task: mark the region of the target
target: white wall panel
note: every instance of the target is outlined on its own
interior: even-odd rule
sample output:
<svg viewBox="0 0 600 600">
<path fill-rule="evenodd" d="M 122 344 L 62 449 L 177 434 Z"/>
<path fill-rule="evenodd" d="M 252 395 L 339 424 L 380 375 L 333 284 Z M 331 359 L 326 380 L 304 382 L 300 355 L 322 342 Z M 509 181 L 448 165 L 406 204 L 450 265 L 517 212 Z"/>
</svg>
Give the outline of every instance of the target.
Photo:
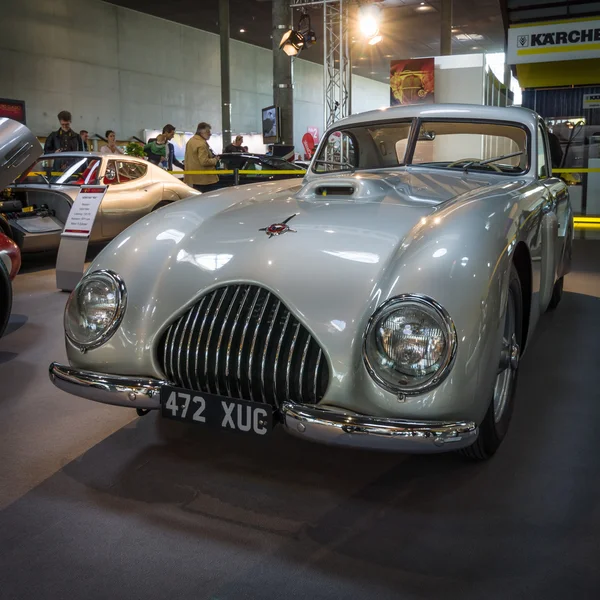
<svg viewBox="0 0 600 600">
<path fill-rule="evenodd" d="M 215 131 L 221 131 L 220 64 L 219 39 L 217 35 L 114 6 L 98 0 L 20 0 L 4 10 L 0 24 L 0 96 L 25 100 L 29 127 L 38 135 L 46 135 L 58 126 L 56 115 L 62 109 L 70 110 L 73 115 L 73 127 L 104 135 L 105 130 L 114 128 L 120 140 L 142 135 L 142 129 L 157 129 L 170 122 L 180 129 L 194 131 L 198 121 L 210 121 Z M 234 132 L 261 132 L 261 108 L 272 104 L 272 54 L 270 50 L 231 40 L 232 128 Z M 317 126 L 323 134 L 323 70 L 320 65 L 296 59 L 294 63 L 295 91 L 294 141 L 297 152 L 302 152 L 301 140 L 308 126 Z M 368 110 L 389 102 L 388 85 L 354 76 L 353 96 L 353 112 Z"/>
</svg>

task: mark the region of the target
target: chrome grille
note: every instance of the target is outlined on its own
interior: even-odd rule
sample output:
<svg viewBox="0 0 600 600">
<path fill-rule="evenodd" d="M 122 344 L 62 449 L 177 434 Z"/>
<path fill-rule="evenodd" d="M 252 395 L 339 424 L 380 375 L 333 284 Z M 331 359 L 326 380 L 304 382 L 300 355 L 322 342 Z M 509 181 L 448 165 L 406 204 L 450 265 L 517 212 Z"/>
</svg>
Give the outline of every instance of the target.
<svg viewBox="0 0 600 600">
<path fill-rule="evenodd" d="M 297 403 L 318 403 L 325 393 L 329 378 L 328 366 L 321 348 L 308 332 L 278 298 L 263 288 L 252 285 L 231 285 L 213 290 L 168 327 L 159 343 L 158 356 L 163 370 L 169 381 L 181 387 L 252 401 L 264 402 L 278 408 L 285 399 Z"/>
</svg>

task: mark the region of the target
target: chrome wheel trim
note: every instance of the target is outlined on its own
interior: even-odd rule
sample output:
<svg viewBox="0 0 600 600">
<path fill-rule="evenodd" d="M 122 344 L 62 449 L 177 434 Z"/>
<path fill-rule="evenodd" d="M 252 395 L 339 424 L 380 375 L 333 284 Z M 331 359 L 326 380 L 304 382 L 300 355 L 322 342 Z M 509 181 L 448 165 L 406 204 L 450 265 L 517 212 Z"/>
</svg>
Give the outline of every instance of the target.
<svg viewBox="0 0 600 600">
<path fill-rule="evenodd" d="M 516 336 L 516 312 L 514 294 L 509 288 L 506 311 L 505 314 L 503 338 L 499 364 L 493 395 L 493 402 L 494 420 L 496 424 L 501 420 L 504 413 L 509 402 L 515 376 L 519 364 L 520 350 Z"/>
</svg>

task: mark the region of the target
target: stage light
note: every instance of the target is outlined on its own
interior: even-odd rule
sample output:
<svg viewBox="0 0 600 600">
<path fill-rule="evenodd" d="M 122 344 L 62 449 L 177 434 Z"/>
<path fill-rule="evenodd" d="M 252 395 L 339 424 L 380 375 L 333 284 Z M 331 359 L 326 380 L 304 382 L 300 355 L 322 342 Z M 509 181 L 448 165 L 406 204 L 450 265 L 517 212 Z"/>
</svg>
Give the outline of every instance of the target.
<svg viewBox="0 0 600 600">
<path fill-rule="evenodd" d="M 289 56 L 294 56 L 298 55 L 305 45 L 305 41 L 303 35 L 294 29 L 289 29 L 282 37 L 279 47 Z"/>
<path fill-rule="evenodd" d="M 312 30 L 310 18 L 307 12 L 303 12 L 298 24 L 298 30 L 290 29 L 283 35 L 279 47 L 289 56 L 296 56 L 305 48 L 309 47 L 316 43 L 317 39 L 314 30 Z"/>
<path fill-rule="evenodd" d="M 379 29 L 381 18 L 380 10 L 378 6 L 371 4 L 369 5 L 364 5 L 359 8 L 358 17 L 360 31 L 367 40 L 370 45 L 378 44 L 383 38 Z"/>
</svg>

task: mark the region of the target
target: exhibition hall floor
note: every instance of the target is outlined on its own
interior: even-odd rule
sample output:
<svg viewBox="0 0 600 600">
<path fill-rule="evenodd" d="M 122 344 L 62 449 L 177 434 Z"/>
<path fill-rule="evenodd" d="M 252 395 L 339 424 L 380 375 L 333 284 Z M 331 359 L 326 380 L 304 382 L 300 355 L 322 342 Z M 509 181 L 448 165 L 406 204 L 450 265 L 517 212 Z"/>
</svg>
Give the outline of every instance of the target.
<svg viewBox="0 0 600 600">
<path fill-rule="evenodd" d="M 471 464 L 454 455 L 406 456 L 335 449 L 304 443 L 277 430 L 270 440 L 241 438 L 172 424 L 173 440 L 167 443 L 158 438 L 155 415 L 138 418 L 132 410 L 106 406 L 69 396 L 52 387 L 46 372 L 51 360 L 65 361 L 61 314 L 67 295 L 55 290 L 54 271 L 44 261 L 29 262 L 16 280 L 13 314 L 8 334 L 0 343 L 0 599 L 35 599 L 248 599 L 451 598 L 476 600 L 598 598 L 600 587 L 600 462 L 597 435 L 600 422 L 600 241 L 576 240 L 573 273 L 566 278 L 565 294 L 557 312 L 544 315 L 522 364 L 512 427 L 498 455 L 486 464 Z"/>
</svg>

